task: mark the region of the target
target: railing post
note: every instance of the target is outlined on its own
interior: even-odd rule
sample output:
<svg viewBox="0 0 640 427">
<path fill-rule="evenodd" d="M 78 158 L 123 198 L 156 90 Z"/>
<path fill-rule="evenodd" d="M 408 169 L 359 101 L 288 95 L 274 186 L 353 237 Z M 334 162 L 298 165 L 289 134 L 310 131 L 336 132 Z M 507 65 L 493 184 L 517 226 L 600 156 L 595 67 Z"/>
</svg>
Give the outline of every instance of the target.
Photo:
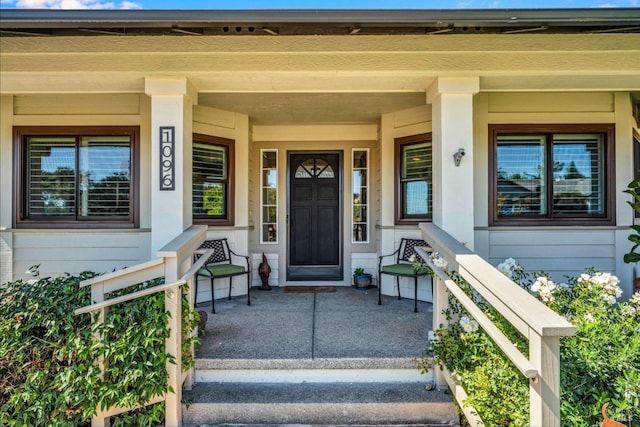
<svg viewBox="0 0 640 427">
<path fill-rule="evenodd" d="M 169 314 L 168 326 L 170 333 L 165 345 L 165 351 L 174 357 L 174 364 L 167 361 L 166 368 L 168 375 L 168 385 L 174 392 L 168 391 L 165 396 L 165 423 L 166 427 L 178 427 L 182 425 L 182 355 L 181 294 L 181 285 L 175 289 L 165 291 L 165 309 Z M 165 257 L 165 283 L 170 283 L 178 280 L 180 276 L 179 268 L 180 264 L 176 256 L 172 257 Z"/>
<path fill-rule="evenodd" d="M 99 303 L 104 301 L 104 284 L 102 283 L 91 284 L 91 301 L 94 303 Z M 103 415 L 99 407 L 96 414 L 91 421 L 91 427 L 110 427 L 110 418 Z M 104 324 L 106 317 L 106 308 L 101 308 L 97 314 L 97 318 L 95 318 L 96 314 L 92 314 L 92 322 L 99 322 Z M 100 357 L 96 362 L 99 368 L 101 377 L 103 376 L 106 368 L 106 363 L 103 357 Z M 97 342 L 102 342 L 102 335 L 97 331 L 94 336 L 94 340 Z"/>
<path fill-rule="evenodd" d="M 448 307 L 448 292 L 443 280 L 438 275 L 434 275 L 432 279 L 435 281 L 433 289 L 434 289 L 433 302 L 434 300 L 433 313 L 433 332 L 440 328 L 446 328 L 448 324 L 448 320 L 444 314 Z M 438 388 L 447 388 L 447 382 L 444 376 L 442 369 L 435 365 L 434 370 L 435 380 Z"/>
<path fill-rule="evenodd" d="M 195 281 L 196 279 L 192 277 L 188 280 L 187 285 L 187 293 L 186 297 L 189 304 L 190 309 L 193 309 L 195 306 Z M 189 370 L 184 381 L 184 388 L 190 391 L 195 382 L 195 371 L 193 367 L 189 369 Z M 191 357 L 195 359 L 195 344 L 192 340 L 189 350 Z M 198 327 L 195 325 L 191 331 L 187 331 L 192 337 L 196 336 L 199 332 Z M 188 262 L 187 270 L 192 266 L 191 257 Z M 184 313 L 180 314 L 184 316 Z"/>
<path fill-rule="evenodd" d="M 529 341 L 529 358 L 531 363 L 541 375 L 534 380 L 530 380 L 530 427 L 560 427 L 560 338 L 556 336 L 542 336 L 532 332 Z"/>
</svg>

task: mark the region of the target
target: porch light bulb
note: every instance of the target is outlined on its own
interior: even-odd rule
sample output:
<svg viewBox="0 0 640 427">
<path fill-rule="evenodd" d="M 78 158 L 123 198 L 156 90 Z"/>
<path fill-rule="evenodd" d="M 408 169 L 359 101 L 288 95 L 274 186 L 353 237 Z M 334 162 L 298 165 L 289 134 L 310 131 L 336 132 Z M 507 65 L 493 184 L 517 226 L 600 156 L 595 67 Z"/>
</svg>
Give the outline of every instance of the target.
<svg viewBox="0 0 640 427">
<path fill-rule="evenodd" d="M 413 157 L 412 160 L 415 161 L 419 161 L 422 159 L 419 157 Z"/>
</svg>

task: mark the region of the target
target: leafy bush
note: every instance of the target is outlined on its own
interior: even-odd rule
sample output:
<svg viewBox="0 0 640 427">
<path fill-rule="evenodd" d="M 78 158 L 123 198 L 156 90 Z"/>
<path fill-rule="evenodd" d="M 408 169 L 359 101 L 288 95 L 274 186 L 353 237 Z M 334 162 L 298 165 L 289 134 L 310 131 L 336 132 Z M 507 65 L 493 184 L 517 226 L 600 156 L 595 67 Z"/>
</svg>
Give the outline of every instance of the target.
<svg viewBox="0 0 640 427">
<path fill-rule="evenodd" d="M 634 244 L 629 253 L 625 254 L 623 259 L 625 263 L 633 263 L 640 262 L 640 253 L 636 252 L 637 249 L 640 245 L 640 225 L 633 225 L 629 227 L 634 231 L 628 236 L 628 240 Z M 632 196 L 632 201 L 626 201 L 633 208 L 634 212 L 640 212 L 640 179 L 635 179 L 627 185 L 627 189 L 623 192 Z"/>
<path fill-rule="evenodd" d="M 587 272 L 565 284 L 556 284 L 543 273 L 529 277 L 516 262 L 511 259 L 497 267 L 537 297 L 542 302 L 578 327 L 576 336 L 561 338 L 561 418 L 563 426 L 591 427 L 601 425 L 601 406 L 610 401 L 608 412 L 610 417 L 630 425 L 640 425 L 640 293 L 636 293 L 629 302 L 617 302 L 621 294 L 617 278 L 606 273 Z M 450 325 L 436 330 L 436 339 L 430 345 L 433 361 L 426 352 L 419 362 L 420 369 L 427 370 L 435 364 L 446 365 L 454 377 L 465 389 L 469 396 L 465 404 L 475 408 L 487 426 L 528 425 L 529 394 L 528 383 L 485 332 L 481 330 L 458 301 L 450 295 L 449 307 L 445 313 Z M 491 306 L 481 299 L 461 277 L 454 273 L 452 277 L 518 348 L 526 357 L 529 344 Z"/>
<path fill-rule="evenodd" d="M 167 388 L 166 360 L 170 357 L 164 350 L 164 341 L 169 332 L 167 325 L 168 314 L 164 309 L 164 293 L 158 293 L 110 307 L 104 323 L 92 322 L 89 314 L 75 316 L 72 310 L 90 304 L 89 288 L 79 288 L 80 281 L 96 276 L 96 273 L 86 272 L 79 275 L 8 283 L 0 287 L 0 425 L 15 426 L 28 426 L 50 425 L 65 426 L 88 425 L 97 408 L 106 408 L 114 405 L 133 406 L 142 405 L 155 395 L 164 393 Z M 164 420 L 164 404 L 157 404 L 113 417 L 113 426 L 154 425 Z M 117 296 L 161 283 L 161 278 L 130 287 L 112 295 Z M 197 313 L 188 310 L 183 323 L 186 328 L 191 328 L 197 320 Z M 96 362 L 102 358 L 107 361 L 103 377 Z M 93 337 L 96 332 L 102 333 L 104 339 L 97 343 Z M 185 365 L 190 366 L 192 361 L 187 360 Z"/>
<path fill-rule="evenodd" d="M 444 312 L 449 327 L 437 329 L 435 333 L 436 339 L 430 343 L 430 347 L 418 362 L 418 366 L 424 373 L 436 365 L 445 365 L 451 373 L 453 380 L 464 388 L 468 396 L 465 405 L 474 406 L 487 426 L 521 426 L 528 425 L 529 415 L 528 411 L 529 395 L 528 382 L 485 332 L 480 329 L 477 323 L 454 296 L 449 294 L 449 306 Z M 527 343 L 507 321 L 478 295 L 474 293 L 470 285 L 459 274 L 453 273 L 451 277 L 474 301 L 519 348 L 526 355 L 528 351 Z"/>
</svg>

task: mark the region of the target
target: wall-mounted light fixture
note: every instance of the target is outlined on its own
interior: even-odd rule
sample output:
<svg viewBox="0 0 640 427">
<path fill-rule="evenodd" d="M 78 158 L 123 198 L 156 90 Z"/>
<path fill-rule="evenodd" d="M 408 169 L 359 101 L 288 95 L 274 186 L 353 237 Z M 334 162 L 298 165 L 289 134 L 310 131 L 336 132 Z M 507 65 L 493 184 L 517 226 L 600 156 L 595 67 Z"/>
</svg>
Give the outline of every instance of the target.
<svg viewBox="0 0 640 427">
<path fill-rule="evenodd" d="M 465 155 L 465 150 L 462 148 L 460 148 L 457 152 L 453 154 L 454 163 L 457 168 L 460 164 L 462 159 Z"/>
</svg>

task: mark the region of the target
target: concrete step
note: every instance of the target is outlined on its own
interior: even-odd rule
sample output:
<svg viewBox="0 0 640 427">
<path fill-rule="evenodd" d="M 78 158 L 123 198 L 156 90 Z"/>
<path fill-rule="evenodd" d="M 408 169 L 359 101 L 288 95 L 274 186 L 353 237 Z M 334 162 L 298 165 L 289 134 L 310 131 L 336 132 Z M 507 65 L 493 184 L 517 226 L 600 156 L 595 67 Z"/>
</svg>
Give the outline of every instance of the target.
<svg viewBox="0 0 640 427">
<path fill-rule="evenodd" d="M 371 425 L 459 426 L 458 412 L 449 395 L 437 390 L 427 391 L 422 383 L 369 382 L 365 383 L 303 383 L 299 384 L 265 383 L 199 383 L 192 390 L 184 392 L 184 398 L 187 403 L 183 411 L 183 426 L 242 425 L 356 425 L 360 426 Z"/>
<path fill-rule="evenodd" d="M 412 359 L 406 358 L 353 358 L 273 359 L 196 359 L 196 382 L 267 383 L 292 383 L 315 382 L 325 383 L 334 382 L 358 382 L 362 383 L 371 382 L 418 382 L 425 383 L 433 381 L 433 373 L 421 375 Z"/>
</svg>

